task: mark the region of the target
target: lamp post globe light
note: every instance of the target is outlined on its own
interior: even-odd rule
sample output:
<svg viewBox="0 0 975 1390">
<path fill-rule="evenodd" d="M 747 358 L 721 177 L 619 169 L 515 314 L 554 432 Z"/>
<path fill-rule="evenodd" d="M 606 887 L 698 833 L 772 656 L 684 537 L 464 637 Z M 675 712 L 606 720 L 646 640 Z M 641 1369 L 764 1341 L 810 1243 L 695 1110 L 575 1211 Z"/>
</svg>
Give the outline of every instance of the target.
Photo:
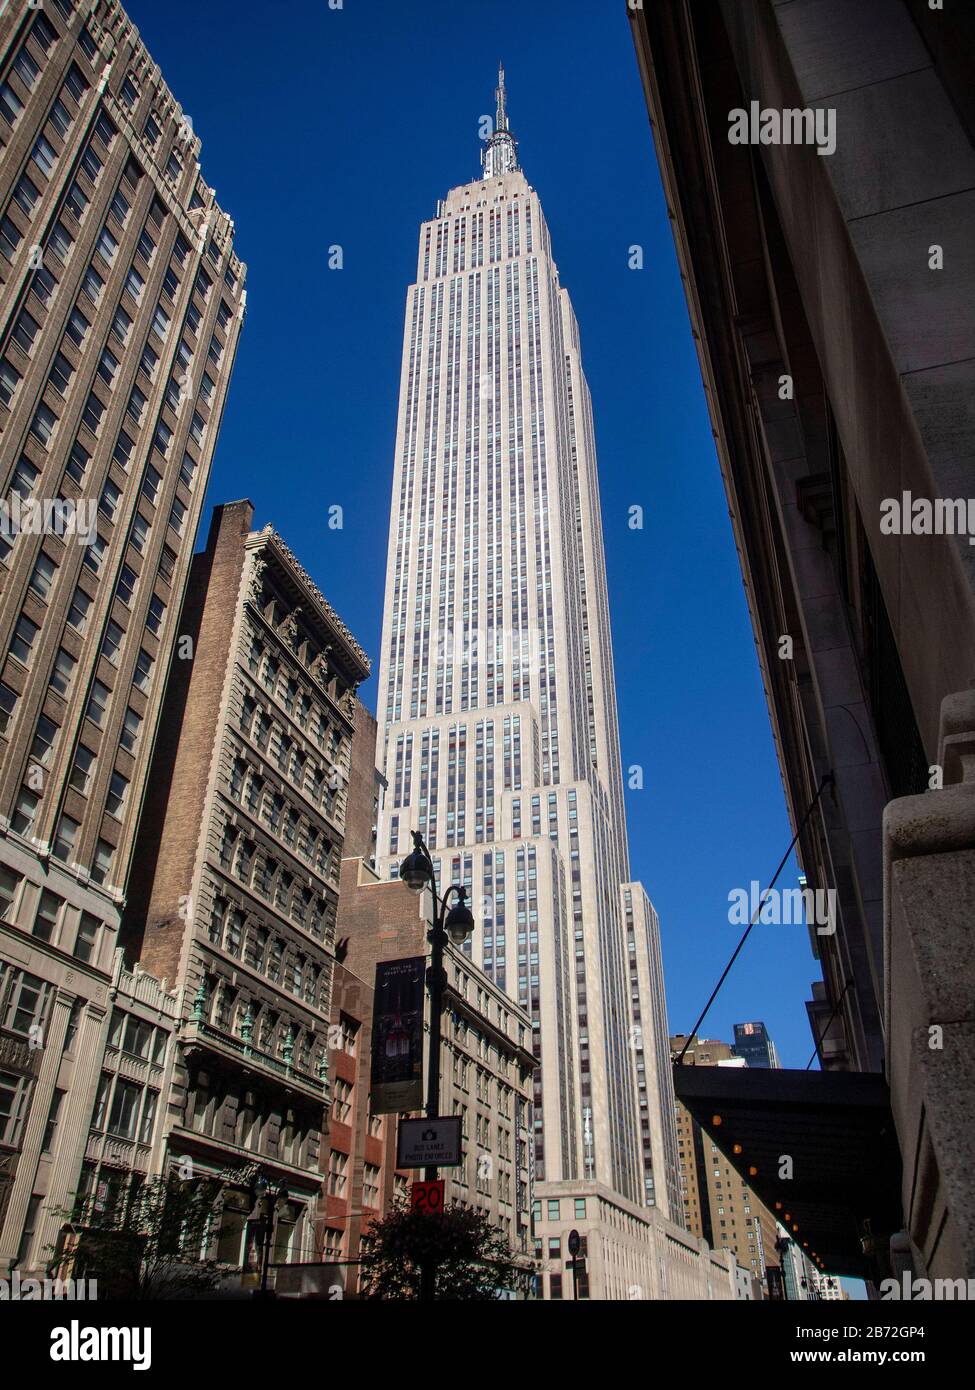
<svg viewBox="0 0 975 1390">
<path fill-rule="evenodd" d="M 443 965 L 445 943 L 448 939 L 460 949 L 474 930 L 474 917 L 467 903 L 467 890 L 461 885 L 451 885 L 440 896 L 431 855 L 419 832 L 413 831 L 413 851 L 401 863 L 399 876 L 410 891 L 420 893 L 429 884 L 433 901 L 433 913 L 427 938 L 431 945 L 431 960 L 427 975 L 430 1009 L 428 1070 L 425 1112 L 428 1118 L 436 1118 L 439 1110 L 441 1035 L 441 1018 L 446 977 Z M 428 1263 L 421 1268 L 420 1299 L 426 1301 L 433 1301 L 435 1285 L 435 1265 Z M 425 1181 L 437 1181 L 438 1166 L 430 1165 L 424 1171 Z M 448 911 L 448 903 L 452 895 L 456 899 Z"/>
</svg>

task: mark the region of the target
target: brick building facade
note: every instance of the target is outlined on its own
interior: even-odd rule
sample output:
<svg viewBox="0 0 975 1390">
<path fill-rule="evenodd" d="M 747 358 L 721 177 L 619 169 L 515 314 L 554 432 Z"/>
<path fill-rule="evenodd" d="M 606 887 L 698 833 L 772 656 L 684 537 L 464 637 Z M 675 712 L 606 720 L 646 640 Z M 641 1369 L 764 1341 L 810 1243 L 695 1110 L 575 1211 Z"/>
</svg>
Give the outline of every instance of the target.
<svg viewBox="0 0 975 1390">
<path fill-rule="evenodd" d="M 196 1172 L 221 1178 L 225 1192 L 211 1253 L 230 1268 L 255 1263 L 258 1228 L 250 1210 L 249 1187 L 258 1164 L 289 1193 L 279 1206 L 272 1260 L 286 1262 L 316 1259 L 314 1219 L 321 1182 L 319 1160 L 328 1102 L 328 1052 L 339 869 L 345 823 L 355 687 L 370 671 L 366 656 L 272 527 L 253 533 L 251 503 L 237 502 L 216 508 L 207 548 L 195 557 L 183 623 L 193 659 L 175 662 L 123 931 L 126 948 L 149 971 L 177 983 L 181 993 L 177 1056 L 164 1119 L 167 1148 L 163 1165 L 191 1158 Z"/>
</svg>

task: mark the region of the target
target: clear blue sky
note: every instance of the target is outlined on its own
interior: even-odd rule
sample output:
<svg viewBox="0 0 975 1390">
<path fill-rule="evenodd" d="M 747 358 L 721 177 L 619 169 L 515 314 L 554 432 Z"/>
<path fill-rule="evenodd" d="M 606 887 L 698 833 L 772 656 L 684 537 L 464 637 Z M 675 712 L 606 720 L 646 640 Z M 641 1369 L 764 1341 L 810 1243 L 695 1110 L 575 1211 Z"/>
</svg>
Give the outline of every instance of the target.
<svg viewBox="0 0 975 1390">
<path fill-rule="evenodd" d="M 690 1028 L 733 948 L 739 931 L 727 922 L 728 892 L 770 875 L 791 838 L 742 587 L 623 0 L 421 0 L 348 0 L 336 11 L 323 0 L 274 5 L 239 0 L 128 0 L 128 9 L 203 142 L 203 172 L 237 225 L 237 250 L 248 265 L 248 311 L 209 491 L 211 503 L 250 496 L 259 526 L 272 520 L 372 655 L 378 652 L 405 291 L 415 272 L 418 226 L 448 189 L 478 175 L 478 118 L 492 111 L 497 61 L 506 63 L 511 120 L 526 173 L 542 198 L 560 272 L 578 315 L 596 422 L 624 763 L 644 766 L 644 790 L 627 792 L 632 869 L 645 883 L 661 917 L 671 1029 Z M 801 926 L 757 926 L 702 1032 L 730 1040 L 733 1021 L 764 1019 L 787 1066 L 804 1066 L 813 1047 L 802 1004 L 818 971 Z M 327 529 L 328 506 L 344 507 L 345 530 Z M 626 526 L 633 503 L 646 510 L 642 533 Z M 328 270 L 327 247 L 343 246 L 344 269 Z M 629 270 L 626 251 L 643 246 L 645 269 Z M 375 679 L 361 693 L 375 706 Z M 779 884 L 795 887 L 794 867 Z"/>
</svg>

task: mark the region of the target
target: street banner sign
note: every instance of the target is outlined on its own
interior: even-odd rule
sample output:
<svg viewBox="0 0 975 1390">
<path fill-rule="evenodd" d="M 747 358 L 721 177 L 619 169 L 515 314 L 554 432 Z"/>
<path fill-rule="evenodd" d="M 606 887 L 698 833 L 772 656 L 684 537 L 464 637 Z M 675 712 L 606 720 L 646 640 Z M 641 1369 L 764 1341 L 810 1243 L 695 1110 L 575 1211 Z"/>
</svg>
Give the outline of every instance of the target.
<svg viewBox="0 0 975 1390">
<path fill-rule="evenodd" d="M 370 1086 L 370 1107 L 373 1114 L 395 1114 L 418 1109 L 422 1103 L 422 1075 L 425 960 L 422 956 L 392 961 L 380 961 L 376 967 Z"/>
<path fill-rule="evenodd" d="M 417 1181 L 412 1184 L 411 1195 L 411 1207 L 415 1210 L 420 1210 L 429 1214 L 439 1213 L 444 1209 L 445 1195 L 445 1180 L 440 1179 L 431 1181 Z"/>
<path fill-rule="evenodd" d="M 432 1118 L 402 1119 L 399 1124 L 397 1148 L 397 1168 L 413 1168 L 458 1166 L 462 1161 L 461 1142 L 461 1116 L 446 1116 Z"/>
</svg>

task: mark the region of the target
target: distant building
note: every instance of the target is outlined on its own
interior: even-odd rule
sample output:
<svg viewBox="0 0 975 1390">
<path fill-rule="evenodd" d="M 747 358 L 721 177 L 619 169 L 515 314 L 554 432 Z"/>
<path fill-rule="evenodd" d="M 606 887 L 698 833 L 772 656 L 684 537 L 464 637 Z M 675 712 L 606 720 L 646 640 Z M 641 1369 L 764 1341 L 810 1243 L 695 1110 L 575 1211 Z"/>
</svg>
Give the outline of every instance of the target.
<svg viewBox="0 0 975 1390">
<path fill-rule="evenodd" d="M 705 1240 L 716 1249 L 729 1249 L 739 1263 L 764 1290 L 767 1268 L 780 1263 L 775 1249 L 776 1219 L 758 1199 L 682 1103 L 678 1101 L 676 1107 L 679 1170 L 685 1222 L 689 1231 Z M 744 1059 L 734 1056 L 730 1045 L 720 1040 L 695 1038 L 685 1055 L 684 1066 L 746 1066 Z M 669 1041 L 673 1055 L 679 1055 L 687 1041 L 687 1035 L 676 1035 Z"/>
<path fill-rule="evenodd" d="M 797 1239 L 780 1223 L 777 1228 L 778 1234 L 778 1248 L 780 1253 L 784 1284 L 785 1296 L 788 1301 L 813 1301 L 820 1297 L 817 1270 L 805 1252 L 802 1243 Z"/>
<path fill-rule="evenodd" d="M 842 1301 L 846 1296 L 841 1284 L 839 1278 L 825 1274 L 814 1267 L 812 1273 L 812 1285 L 818 1298 L 823 1300 Z"/>
<path fill-rule="evenodd" d="M 774 1043 L 769 1036 L 764 1023 L 760 1022 L 734 1023 L 734 1053 L 745 1060 L 749 1067 L 766 1068 L 778 1068 L 780 1064 L 777 1050 Z"/>
</svg>

